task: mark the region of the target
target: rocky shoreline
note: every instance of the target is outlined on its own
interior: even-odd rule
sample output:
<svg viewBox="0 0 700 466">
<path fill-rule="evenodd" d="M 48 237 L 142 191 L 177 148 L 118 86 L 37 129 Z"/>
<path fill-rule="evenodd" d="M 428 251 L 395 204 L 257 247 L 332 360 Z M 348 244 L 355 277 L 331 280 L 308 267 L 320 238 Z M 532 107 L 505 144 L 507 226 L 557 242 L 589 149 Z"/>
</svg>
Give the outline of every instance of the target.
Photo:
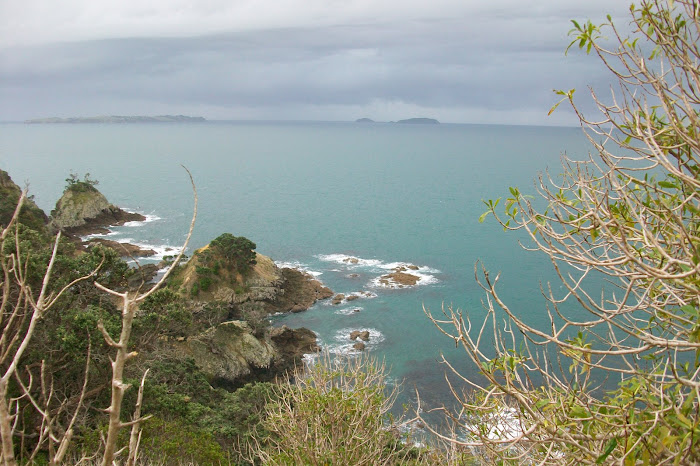
<svg viewBox="0 0 700 466">
<path fill-rule="evenodd" d="M 195 252 L 189 260 L 174 270 L 166 286 L 184 298 L 192 314 L 210 308 L 218 316 L 200 333 L 174 339 L 166 337 L 160 339 L 160 351 L 176 358 L 191 358 L 213 384 L 235 389 L 248 382 L 273 380 L 302 365 L 303 355 L 320 351 L 316 335 L 310 329 L 271 328 L 265 323 L 269 315 L 284 312 L 303 312 L 319 300 L 330 298 L 334 293 L 309 274 L 292 268 L 278 268 L 269 257 L 256 253 L 254 264 L 248 271 L 218 265 L 226 262 L 223 257 L 212 256 L 212 249 L 208 246 Z M 84 238 L 90 235 L 103 235 L 110 232 L 109 228 L 130 222 L 148 220 L 143 215 L 126 211 L 112 204 L 90 183 L 79 182 L 68 187 L 47 219 L 49 231 L 61 231 L 84 250 L 100 246 L 111 248 L 121 256 L 135 259 L 152 257 L 157 251 L 127 243 L 122 243 L 103 238 Z M 162 262 L 158 264 L 137 265 L 128 283 L 128 289 L 142 291 L 151 285 L 159 270 L 169 264 Z M 208 269 L 202 261 L 204 251 L 207 258 L 217 264 L 217 273 L 203 274 Z"/>
</svg>

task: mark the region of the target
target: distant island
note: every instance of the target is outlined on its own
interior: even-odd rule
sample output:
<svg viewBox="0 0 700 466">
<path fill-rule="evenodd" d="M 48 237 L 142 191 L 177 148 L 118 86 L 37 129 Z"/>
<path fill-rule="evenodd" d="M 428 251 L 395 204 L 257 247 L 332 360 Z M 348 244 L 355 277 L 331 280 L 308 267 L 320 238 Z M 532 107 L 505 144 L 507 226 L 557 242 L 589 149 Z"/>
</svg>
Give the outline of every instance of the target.
<svg viewBox="0 0 700 466">
<path fill-rule="evenodd" d="M 180 115 L 139 116 L 118 116 L 113 115 L 109 116 L 79 117 L 60 118 L 54 117 L 25 120 L 25 124 L 42 124 L 65 123 L 73 124 L 94 123 L 145 123 L 197 122 L 205 122 L 206 118 Z"/>
<path fill-rule="evenodd" d="M 411 119 L 398 120 L 397 123 L 406 124 L 439 124 L 439 121 L 435 119 L 427 118 L 409 118 Z"/>
<path fill-rule="evenodd" d="M 394 122 L 389 123 L 412 124 L 439 124 L 438 120 L 430 118 L 411 118 L 409 119 L 405 119 Z M 361 118 L 354 121 L 357 123 L 375 123 L 375 121 L 369 118 Z"/>
</svg>

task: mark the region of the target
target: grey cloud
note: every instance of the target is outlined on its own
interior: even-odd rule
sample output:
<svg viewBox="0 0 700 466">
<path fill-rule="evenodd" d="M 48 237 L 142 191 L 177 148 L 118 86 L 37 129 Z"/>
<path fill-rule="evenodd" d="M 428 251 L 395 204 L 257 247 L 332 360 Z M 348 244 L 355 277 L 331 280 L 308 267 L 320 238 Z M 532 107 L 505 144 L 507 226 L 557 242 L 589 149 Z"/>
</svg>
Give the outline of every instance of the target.
<svg viewBox="0 0 700 466">
<path fill-rule="evenodd" d="M 606 82 L 599 66 L 581 56 L 563 57 L 568 25 L 541 18 L 487 16 L 476 18 L 437 19 L 402 23 L 380 23 L 248 31 L 189 38 L 141 38 L 111 39 L 0 49 L 0 97 L 4 103 L 0 119 L 19 119 L 57 114 L 66 115 L 89 112 L 99 114 L 133 105 L 134 111 L 159 105 L 174 107 L 253 107 L 268 108 L 305 105 L 356 108 L 380 100 L 398 101 L 424 108 L 486 108 L 508 110 L 541 108 L 544 114 L 553 101 L 551 88 L 582 87 L 588 82 Z"/>
</svg>

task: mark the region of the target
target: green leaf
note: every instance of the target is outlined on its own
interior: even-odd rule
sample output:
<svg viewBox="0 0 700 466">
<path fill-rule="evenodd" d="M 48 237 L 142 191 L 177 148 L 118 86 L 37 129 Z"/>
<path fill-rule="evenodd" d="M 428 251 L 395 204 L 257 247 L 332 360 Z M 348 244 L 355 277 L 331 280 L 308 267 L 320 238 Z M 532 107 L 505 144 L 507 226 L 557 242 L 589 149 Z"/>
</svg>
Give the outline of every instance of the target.
<svg viewBox="0 0 700 466">
<path fill-rule="evenodd" d="M 478 223 L 483 223 L 486 217 L 492 212 L 488 211 L 485 211 L 487 212 L 482 213 L 478 220 L 480 222 Z"/>
<path fill-rule="evenodd" d="M 612 438 L 608 443 L 605 450 L 603 454 L 599 456 L 596 460 L 596 464 L 600 464 L 604 462 L 611 453 L 613 452 L 617 445 L 617 438 Z"/>
</svg>

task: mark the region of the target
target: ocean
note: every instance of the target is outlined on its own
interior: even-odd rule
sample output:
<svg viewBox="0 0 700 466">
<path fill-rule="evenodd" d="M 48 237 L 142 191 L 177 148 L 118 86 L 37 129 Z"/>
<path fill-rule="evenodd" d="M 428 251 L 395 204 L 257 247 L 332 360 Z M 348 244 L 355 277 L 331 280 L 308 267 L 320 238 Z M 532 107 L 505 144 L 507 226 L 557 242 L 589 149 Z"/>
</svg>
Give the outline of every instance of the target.
<svg viewBox="0 0 700 466">
<path fill-rule="evenodd" d="M 0 124 L 0 168 L 9 172 L 16 184 L 27 184 L 38 205 L 49 213 L 60 196 L 71 171 L 82 175 L 88 171 L 111 203 L 145 214 L 148 220 L 115 228 L 110 238 L 155 248 L 161 256 L 173 253 L 185 238 L 192 212 L 193 198 L 185 166 L 192 172 L 199 196 L 198 217 L 190 252 L 226 231 L 255 241 L 258 252 L 272 257 L 278 264 L 307 270 L 336 292 L 359 297 L 334 306 L 325 300 L 304 313 L 273 316 L 273 325 L 304 326 L 316 332 L 323 346 L 334 354 L 352 352 L 351 330 L 370 330 L 366 351 L 390 366 L 392 380 L 402 384 L 402 402 L 410 404 L 417 389 L 428 408 L 451 402 L 442 355 L 465 375 L 478 380 L 477 372 L 454 342 L 440 333 L 425 315 L 424 307 L 439 315 L 442 306 L 455 306 L 479 323 L 483 318 L 485 294 L 474 279 L 477 260 L 494 273 L 501 272 L 500 285 L 503 299 L 530 324 L 544 326 L 548 323 L 539 285 L 555 279 L 548 258 L 518 245 L 528 239 L 519 233 L 505 232 L 492 218 L 480 224 L 477 219 L 486 209 L 481 199 L 507 197 L 509 185 L 534 194 L 533 180 L 547 169 L 554 176 L 561 171 L 561 155 L 583 160 L 590 149 L 580 128 L 479 125 L 420 125 L 306 122 L 209 122 L 177 124 L 62 124 L 46 125 Z M 421 279 L 415 287 L 396 288 L 381 283 L 377 278 L 399 265 L 414 267 Z"/>
</svg>

